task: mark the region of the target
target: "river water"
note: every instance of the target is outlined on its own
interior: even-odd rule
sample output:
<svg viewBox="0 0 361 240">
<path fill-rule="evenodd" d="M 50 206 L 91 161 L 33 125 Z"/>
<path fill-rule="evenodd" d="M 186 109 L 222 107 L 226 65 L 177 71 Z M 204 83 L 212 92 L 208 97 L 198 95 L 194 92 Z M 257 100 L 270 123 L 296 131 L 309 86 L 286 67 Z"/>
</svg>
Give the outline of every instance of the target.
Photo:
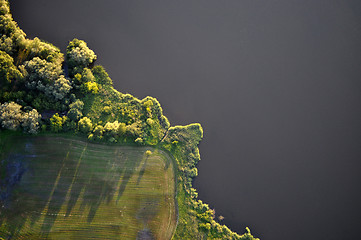
<svg viewBox="0 0 361 240">
<path fill-rule="evenodd" d="M 64 50 L 68 41 L 75 37 L 85 40 L 98 56 L 98 63 L 104 65 L 119 91 L 131 93 L 140 98 L 150 95 L 158 98 L 172 125 L 200 122 L 204 129 L 204 139 L 200 146 L 202 161 L 198 164 L 199 174 L 194 183 L 201 199 L 208 203 L 231 229 L 240 233 L 248 225 L 255 235 L 265 240 L 290 239 L 294 240 L 315 239 L 357 239 L 361 234 L 361 184 L 361 3 L 357 0 L 338 1 L 334 0 L 307 1 L 281 0 L 275 1 L 234 0 L 220 1 L 216 0 L 156 1 L 67 0 L 59 1 L 37 0 L 11 0 L 14 18 L 29 37 L 37 36 L 55 44 Z"/>
</svg>

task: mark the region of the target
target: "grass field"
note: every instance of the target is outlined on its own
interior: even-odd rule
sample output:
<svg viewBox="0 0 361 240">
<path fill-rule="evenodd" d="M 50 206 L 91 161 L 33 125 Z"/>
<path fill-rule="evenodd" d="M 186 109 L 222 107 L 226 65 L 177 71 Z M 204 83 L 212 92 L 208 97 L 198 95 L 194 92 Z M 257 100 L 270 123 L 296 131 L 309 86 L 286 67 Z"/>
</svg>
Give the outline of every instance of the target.
<svg viewBox="0 0 361 240">
<path fill-rule="evenodd" d="M 0 203 L 0 238 L 10 239 L 170 239 L 175 229 L 177 219 L 175 197 L 175 184 L 173 163 L 170 157 L 164 152 L 148 147 L 123 147 L 89 143 L 73 138 L 39 136 L 35 137 L 14 136 L 0 142 L 1 156 Z M 144 154 L 148 150 L 152 151 L 151 155 Z"/>
</svg>

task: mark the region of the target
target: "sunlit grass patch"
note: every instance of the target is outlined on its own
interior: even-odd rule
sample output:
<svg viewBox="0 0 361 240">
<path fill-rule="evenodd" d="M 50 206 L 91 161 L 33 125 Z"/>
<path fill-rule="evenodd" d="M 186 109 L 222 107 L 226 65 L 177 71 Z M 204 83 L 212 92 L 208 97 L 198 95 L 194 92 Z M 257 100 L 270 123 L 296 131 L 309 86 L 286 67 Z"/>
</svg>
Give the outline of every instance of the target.
<svg viewBox="0 0 361 240">
<path fill-rule="evenodd" d="M 88 239 L 92 238 L 103 239 L 136 239 L 139 234 L 148 234 L 157 239 L 170 239 L 176 226 L 175 188 L 174 169 L 170 157 L 164 152 L 148 147 L 123 147 L 89 143 L 72 138 L 50 137 L 12 137 L 7 140 L 13 148 L 1 160 L 2 168 L 9 168 L 5 176 L 2 176 L 2 182 L 8 182 L 1 189 L 2 193 L 7 192 L 7 197 L 3 197 L 0 212 L 0 237 L 16 239 L 20 238 L 33 239 Z M 18 173 L 18 182 L 14 177 Z"/>
</svg>

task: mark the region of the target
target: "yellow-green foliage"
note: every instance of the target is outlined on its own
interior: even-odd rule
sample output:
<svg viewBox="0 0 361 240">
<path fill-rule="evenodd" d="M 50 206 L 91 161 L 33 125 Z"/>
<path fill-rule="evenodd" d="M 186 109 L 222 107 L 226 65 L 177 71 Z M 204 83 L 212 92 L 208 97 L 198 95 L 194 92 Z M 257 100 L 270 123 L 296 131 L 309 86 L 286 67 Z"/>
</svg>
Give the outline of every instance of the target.
<svg viewBox="0 0 361 240">
<path fill-rule="evenodd" d="M 41 40 L 39 38 L 35 37 L 33 40 L 29 39 L 24 39 L 21 44 L 20 47 L 18 58 L 18 63 L 22 63 L 24 61 L 29 60 L 35 57 L 39 57 L 40 59 L 45 60 L 48 62 L 54 63 L 56 65 L 62 65 L 60 64 L 64 61 L 64 57 L 63 55 L 58 48 L 51 44 Z"/>
<path fill-rule="evenodd" d="M 10 10 L 8 1 L 2 0 L 0 2 L 0 49 L 6 52 L 13 57 L 16 58 L 20 51 L 18 53 L 17 50 L 19 48 L 23 48 L 25 44 L 25 33 L 20 29 L 15 21 L 14 22 L 11 13 L 10 15 Z"/>
<path fill-rule="evenodd" d="M 15 81 L 23 78 L 22 74 L 19 70 L 14 64 L 14 61 L 12 57 L 5 52 L 0 50 L 0 85 L 3 87 L 8 86 Z"/>
<path fill-rule="evenodd" d="M 91 131 L 93 127 L 92 123 L 90 119 L 86 117 L 83 117 L 83 118 L 79 120 L 78 124 L 79 128 L 80 131 L 84 133 L 87 133 Z"/>
<path fill-rule="evenodd" d="M 152 153 L 152 151 L 148 150 L 145 152 L 145 154 L 148 158 Z"/>
<path fill-rule="evenodd" d="M 99 89 L 98 85 L 96 84 L 98 83 L 92 82 L 86 82 L 82 84 L 82 90 L 86 95 L 86 93 L 90 93 L 94 94 L 98 93 Z"/>
<path fill-rule="evenodd" d="M 63 125 L 67 119 L 67 117 L 66 116 L 60 117 L 58 113 L 54 114 L 50 119 L 50 126 L 52 131 L 54 132 L 58 132 L 62 131 Z"/>
</svg>

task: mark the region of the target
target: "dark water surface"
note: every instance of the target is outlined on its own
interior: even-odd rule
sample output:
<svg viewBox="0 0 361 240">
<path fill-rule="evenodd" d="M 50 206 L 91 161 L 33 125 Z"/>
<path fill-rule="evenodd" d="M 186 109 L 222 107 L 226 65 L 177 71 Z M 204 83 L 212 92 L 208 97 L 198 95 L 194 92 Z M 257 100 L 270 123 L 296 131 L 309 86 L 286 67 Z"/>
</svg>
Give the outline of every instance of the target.
<svg viewBox="0 0 361 240">
<path fill-rule="evenodd" d="M 188 0 L 184 1 L 164 0 L 149 1 L 73 0 L 54 1 L 42 0 L 15 0 L 11 2 L 14 17 L 24 31 L 31 37 L 37 36 L 65 49 L 67 42 L 75 37 L 85 40 L 98 56 L 98 62 L 106 67 L 118 91 L 131 93 L 140 98 L 150 95 L 159 99 L 172 125 L 200 122 L 205 130 L 204 139 L 200 147 L 202 160 L 198 166 L 200 175 L 194 182 L 200 197 L 225 218 L 223 222 L 239 233 L 248 225 L 255 235 L 265 240 L 290 239 L 294 240 L 315 239 L 360 239 L 361 233 L 361 2 L 357 0 L 323 0 L 317 1 L 269 0 Z"/>
</svg>

